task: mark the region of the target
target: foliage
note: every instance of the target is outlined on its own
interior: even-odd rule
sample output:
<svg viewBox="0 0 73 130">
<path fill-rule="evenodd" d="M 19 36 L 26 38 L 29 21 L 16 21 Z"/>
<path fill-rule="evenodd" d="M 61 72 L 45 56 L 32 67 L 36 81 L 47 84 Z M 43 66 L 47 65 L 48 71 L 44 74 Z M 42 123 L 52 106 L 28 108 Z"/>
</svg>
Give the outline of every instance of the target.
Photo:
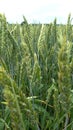
<svg viewBox="0 0 73 130">
<path fill-rule="evenodd" d="M 57 25 L 57 21 L 55 18 L 54 22 L 46 25 L 46 24 L 41 25 L 41 24 L 36 25 L 34 24 L 28 24 L 28 23 L 24 16 L 23 15 L 23 19 L 24 21 L 20 24 L 8 24 L 4 15 L 0 14 L 0 130 L 55 130 L 72 130 L 73 128 L 73 38 L 72 40 L 73 32 L 73 27 L 71 24 L 71 15 L 69 15 L 67 23 L 67 25 Z"/>
</svg>

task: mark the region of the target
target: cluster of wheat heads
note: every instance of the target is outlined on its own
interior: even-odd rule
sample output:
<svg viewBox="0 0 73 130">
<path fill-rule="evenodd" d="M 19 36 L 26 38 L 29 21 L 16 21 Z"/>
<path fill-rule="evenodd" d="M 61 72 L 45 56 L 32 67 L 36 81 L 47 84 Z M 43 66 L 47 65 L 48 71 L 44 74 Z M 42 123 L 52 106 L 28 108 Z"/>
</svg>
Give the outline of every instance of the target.
<svg viewBox="0 0 73 130">
<path fill-rule="evenodd" d="M 42 24 L 35 25 L 37 24 L 28 24 L 27 20 L 23 17 L 24 21 L 23 24 L 8 24 L 4 15 L 0 14 L 0 130 L 64 130 L 72 130 L 73 128 L 73 38 L 73 28 L 71 24 L 71 17 L 69 14 L 67 25 L 57 25 L 56 20 L 56 18 L 53 23 L 49 24 L 45 24 L 41 25 Z"/>
</svg>

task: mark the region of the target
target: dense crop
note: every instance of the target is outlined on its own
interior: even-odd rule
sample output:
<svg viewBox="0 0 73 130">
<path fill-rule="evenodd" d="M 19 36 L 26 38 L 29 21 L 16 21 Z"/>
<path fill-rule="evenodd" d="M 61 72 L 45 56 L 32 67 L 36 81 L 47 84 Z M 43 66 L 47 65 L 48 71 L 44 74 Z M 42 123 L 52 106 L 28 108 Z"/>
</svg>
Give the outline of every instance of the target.
<svg viewBox="0 0 73 130">
<path fill-rule="evenodd" d="M 67 23 L 67 25 L 57 25 L 56 20 L 56 18 L 53 23 L 49 24 L 42 24 L 44 25 L 38 24 L 39 25 L 33 24 L 28 24 L 28 23 L 24 16 L 24 22 L 21 24 L 11 24 L 7 23 L 5 16 L 0 14 L 0 130 L 73 130 L 73 27 L 71 24 L 71 16 L 69 15 Z"/>
</svg>

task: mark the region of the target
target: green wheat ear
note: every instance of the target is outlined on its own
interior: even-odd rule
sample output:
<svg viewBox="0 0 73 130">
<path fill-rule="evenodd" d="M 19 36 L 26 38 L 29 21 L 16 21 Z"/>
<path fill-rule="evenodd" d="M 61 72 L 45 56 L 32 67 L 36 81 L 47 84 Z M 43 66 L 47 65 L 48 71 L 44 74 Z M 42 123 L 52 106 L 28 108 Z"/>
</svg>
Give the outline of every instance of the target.
<svg viewBox="0 0 73 130">
<path fill-rule="evenodd" d="M 58 55 L 58 64 L 59 70 L 58 75 L 58 79 L 59 93 L 60 93 L 59 96 L 59 100 L 61 107 L 63 113 L 66 113 L 65 118 L 65 128 L 66 128 L 69 122 L 70 115 L 71 111 L 72 102 L 71 101 L 71 96 L 70 98 L 71 94 L 71 88 L 72 90 L 71 85 L 71 71 L 70 64 L 71 66 L 70 59 L 70 55 L 72 43 L 68 42 L 66 42 L 66 38 L 64 37 L 62 41 L 62 43 L 59 50 Z"/>
<path fill-rule="evenodd" d="M 63 109 L 64 109 L 68 110 L 70 102 L 70 92 L 71 88 L 70 79 L 70 51 L 71 47 L 70 49 L 70 43 L 66 43 L 65 40 L 61 45 L 61 47 L 58 54 L 58 65 L 59 69 L 58 76 L 59 89 L 61 98 L 60 97 L 60 101 L 62 105 Z"/>
</svg>

